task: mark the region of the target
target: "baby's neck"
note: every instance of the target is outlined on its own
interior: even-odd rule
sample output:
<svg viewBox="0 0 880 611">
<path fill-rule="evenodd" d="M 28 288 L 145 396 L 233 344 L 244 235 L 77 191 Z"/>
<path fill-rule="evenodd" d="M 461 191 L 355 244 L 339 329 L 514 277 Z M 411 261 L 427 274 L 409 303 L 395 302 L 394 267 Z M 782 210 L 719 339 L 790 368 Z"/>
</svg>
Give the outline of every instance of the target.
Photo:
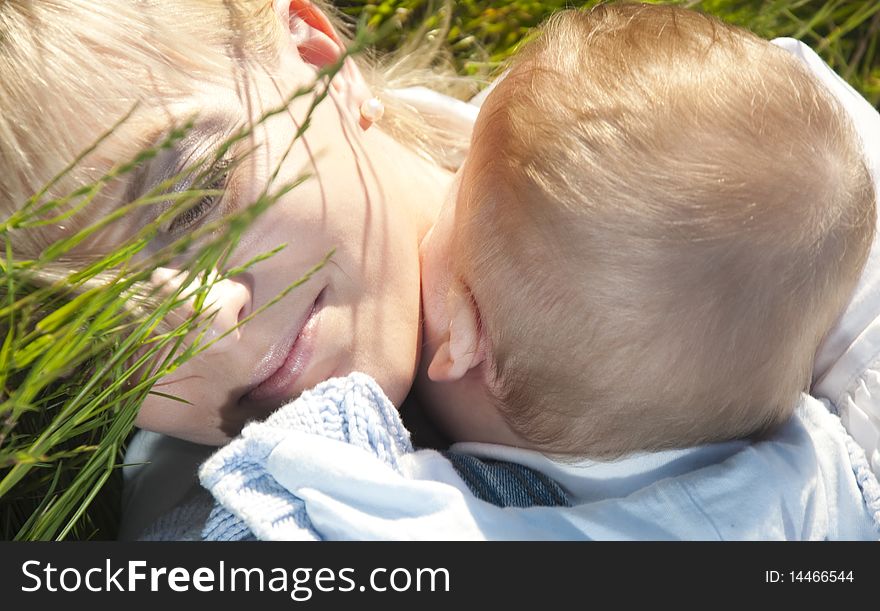
<svg viewBox="0 0 880 611">
<path fill-rule="evenodd" d="M 461 379 L 454 382 L 436 383 L 428 378 L 425 364 L 430 355 L 424 354 L 414 389 L 421 409 L 425 410 L 428 417 L 452 442 L 477 442 L 540 450 L 517 435 L 511 428 L 498 410 L 497 402 L 490 395 L 478 370 L 471 372 Z"/>
</svg>

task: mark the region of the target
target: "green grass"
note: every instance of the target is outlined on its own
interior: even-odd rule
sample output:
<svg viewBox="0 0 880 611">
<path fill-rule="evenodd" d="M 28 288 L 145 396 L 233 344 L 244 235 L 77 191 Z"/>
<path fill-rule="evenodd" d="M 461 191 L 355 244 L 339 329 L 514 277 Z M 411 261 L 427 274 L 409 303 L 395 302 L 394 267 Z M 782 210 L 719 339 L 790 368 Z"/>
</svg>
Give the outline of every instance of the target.
<svg viewBox="0 0 880 611">
<path fill-rule="evenodd" d="M 205 347 L 203 342 L 188 347 L 182 340 L 187 333 L 198 334 L 205 320 L 197 314 L 172 329 L 159 325 L 165 314 L 181 302 L 181 292 L 164 297 L 146 294 L 149 307 L 131 308 L 133 294 L 142 299 L 151 270 L 171 258 L 190 252 L 190 275 L 198 304 L 218 277 L 205 273 L 219 264 L 252 220 L 286 191 L 264 192 L 253 205 L 227 220 L 223 239 L 209 239 L 210 230 L 190 236 L 142 263 L 134 263 L 158 226 L 148 226 L 110 255 L 93 261 L 86 269 L 47 281 L 39 277 L 89 235 L 89 229 L 55 244 L 32 261 L 13 258 L 9 241 L 17 234 L 41 223 L 56 223 L 72 210 L 85 211 L 103 187 L 187 133 L 186 124 L 157 147 L 119 164 L 109 175 L 58 200 L 39 192 L 16 214 L 0 222 L 4 252 L 0 253 L 0 539 L 113 538 L 119 517 L 120 459 L 138 407 L 153 381 Z M 763 37 L 794 36 L 809 44 L 877 107 L 880 102 L 880 3 L 833 0 L 708 0 L 677 2 L 749 28 Z M 452 3 L 447 43 L 461 74 L 487 74 L 509 56 L 534 27 L 553 11 L 573 4 L 558 0 L 532 1 L 463 0 Z M 426 0 L 338 0 L 337 5 L 350 16 L 390 28 L 377 47 L 392 50 L 425 20 L 434 28 L 443 21 L 432 9 L 443 3 Z M 197 202 L 207 191 L 197 186 L 178 193 L 171 214 Z M 164 355 L 150 372 L 138 366 L 150 356 L 137 352 L 145 342 L 153 356 Z M 122 208 L 122 212 L 153 204 L 165 198 L 147 197 Z"/>
</svg>

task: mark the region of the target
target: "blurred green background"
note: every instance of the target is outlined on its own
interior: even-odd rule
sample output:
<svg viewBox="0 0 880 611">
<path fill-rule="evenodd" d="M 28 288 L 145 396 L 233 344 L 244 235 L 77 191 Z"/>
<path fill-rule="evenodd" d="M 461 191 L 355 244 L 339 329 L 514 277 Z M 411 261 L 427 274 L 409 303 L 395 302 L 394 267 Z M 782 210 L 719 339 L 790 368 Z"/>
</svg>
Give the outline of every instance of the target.
<svg viewBox="0 0 880 611">
<path fill-rule="evenodd" d="M 788 36 L 802 40 L 819 53 L 829 64 L 877 107 L 880 106 L 880 53 L 877 48 L 880 37 L 880 0 L 673 0 L 654 4 L 675 4 L 713 14 L 731 23 L 745 27 L 765 38 Z M 459 72 L 473 74 L 495 65 L 509 55 L 532 28 L 554 11 L 570 7 L 589 7 L 599 3 L 594 0 L 583 2 L 559 0 L 534 1 L 526 0 L 462 0 L 448 3 L 452 6 L 451 27 L 448 38 Z M 396 34 L 386 38 L 381 46 L 392 49 L 404 34 L 427 18 L 437 25 L 442 21 L 438 11 L 444 4 L 439 0 L 334 0 L 335 4 L 345 13 L 355 18 L 365 18 L 372 26 L 395 20 L 401 25 Z"/>
</svg>

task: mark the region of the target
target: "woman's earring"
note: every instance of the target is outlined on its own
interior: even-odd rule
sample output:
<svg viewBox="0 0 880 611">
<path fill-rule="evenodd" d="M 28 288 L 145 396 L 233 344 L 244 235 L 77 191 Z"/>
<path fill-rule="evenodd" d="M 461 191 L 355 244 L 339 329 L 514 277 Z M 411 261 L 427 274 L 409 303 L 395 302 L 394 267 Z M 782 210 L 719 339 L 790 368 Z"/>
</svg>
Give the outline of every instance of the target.
<svg viewBox="0 0 880 611">
<path fill-rule="evenodd" d="M 360 113 L 362 120 L 362 124 L 366 123 L 367 126 L 380 120 L 384 114 L 384 105 L 378 97 L 372 97 L 363 101 L 360 107 Z"/>
</svg>

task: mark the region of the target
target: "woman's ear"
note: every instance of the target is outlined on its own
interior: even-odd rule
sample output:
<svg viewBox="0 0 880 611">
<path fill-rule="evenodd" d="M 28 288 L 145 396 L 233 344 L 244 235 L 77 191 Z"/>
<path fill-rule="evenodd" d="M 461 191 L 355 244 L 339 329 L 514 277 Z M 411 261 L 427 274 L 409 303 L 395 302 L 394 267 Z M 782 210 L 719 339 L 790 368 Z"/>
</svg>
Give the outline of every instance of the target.
<svg viewBox="0 0 880 611">
<path fill-rule="evenodd" d="M 435 382 L 449 382 L 461 379 L 470 371 L 480 365 L 486 358 L 485 342 L 483 340 L 479 314 L 476 305 L 468 292 L 460 287 L 451 288 L 447 305 L 449 320 L 448 333 L 438 348 L 428 367 L 428 377 Z"/>
<path fill-rule="evenodd" d="M 320 70 L 339 61 L 346 51 L 345 44 L 325 14 L 309 0 L 275 0 L 275 9 L 282 23 L 286 25 L 291 37 L 291 44 L 294 45 L 302 60 L 316 69 Z M 339 93 L 344 94 L 347 102 L 357 114 L 360 108 L 364 101 L 372 97 L 366 82 L 357 66 L 351 58 L 346 58 L 341 68 L 332 81 L 332 87 Z"/>
<path fill-rule="evenodd" d="M 276 0 L 275 6 L 279 16 L 287 25 L 293 41 L 304 61 L 320 69 L 338 60 L 345 50 L 343 42 L 324 13 L 308 0 Z"/>
</svg>

